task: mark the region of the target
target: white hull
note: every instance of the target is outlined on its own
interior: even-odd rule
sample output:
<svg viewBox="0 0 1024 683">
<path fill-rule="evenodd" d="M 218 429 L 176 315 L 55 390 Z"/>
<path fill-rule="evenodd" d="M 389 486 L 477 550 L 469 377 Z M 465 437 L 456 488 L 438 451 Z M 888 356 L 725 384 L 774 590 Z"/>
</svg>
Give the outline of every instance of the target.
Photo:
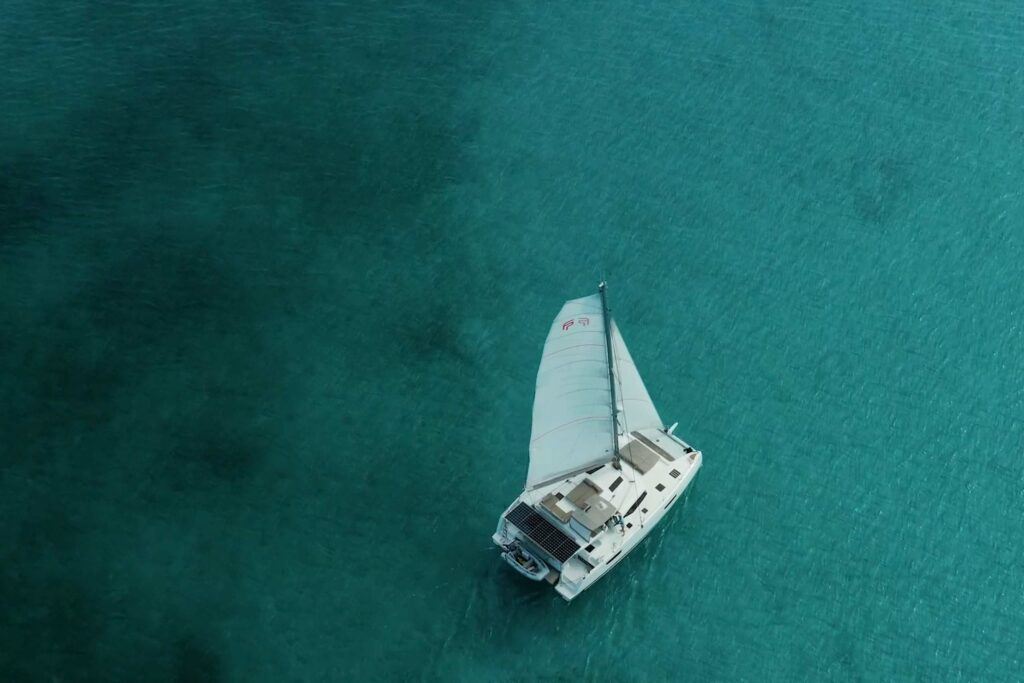
<svg viewBox="0 0 1024 683">
<path fill-rule="evenodd" d="M 500 546 L 515 540 L 540 556 L 553 569 L 546 579 L 565 600 L 572 600 L 619 564 L 651 531 L 680 499 L 701 466 L 702 454 L 674 436 L 660 430 L 646 429 L 620 438 L 623 456 L 617 465 L 609 463 L 525 492 L 501 515 L 493 540 Z"/>
</svg>

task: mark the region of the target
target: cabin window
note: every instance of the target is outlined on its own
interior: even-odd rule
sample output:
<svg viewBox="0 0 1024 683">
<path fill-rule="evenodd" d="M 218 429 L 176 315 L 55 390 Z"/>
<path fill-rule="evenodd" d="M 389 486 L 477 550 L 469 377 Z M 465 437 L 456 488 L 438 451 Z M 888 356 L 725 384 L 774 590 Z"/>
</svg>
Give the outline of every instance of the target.
<svg viewBox="0 0 1024 683">
<path fill-rule="evenodd" d="M 609 491 L 615 491 L 618 486 L 622 483 L 623 479 L 622 477 L 618 477 L 609 487 Z"/>
<path fill-rule="evenodd" d="M 674 496 L 666 503 L 665 508 L 666 508 L 670 505 L 671 505 L 674 500 L 675 500 L 677 496 Z"/>
<path fill-rule="evenodd" d="M 622 551 L 620 551 L 614 555 L 608 560 L 606 564 L 610 564 L 621 555 Z"/>
</svg>

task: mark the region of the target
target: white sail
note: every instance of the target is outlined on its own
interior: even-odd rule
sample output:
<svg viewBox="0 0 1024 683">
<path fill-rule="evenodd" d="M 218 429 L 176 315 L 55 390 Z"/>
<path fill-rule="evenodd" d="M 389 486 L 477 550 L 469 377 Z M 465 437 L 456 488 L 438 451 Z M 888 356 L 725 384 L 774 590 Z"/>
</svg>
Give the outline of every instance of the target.
<svg viewBox="0 0 1024 683">
<path fill-rule="evenodd" d="M 530 462 L 526 485 L 529 489 L 612 459 L 612 443 L 613 425 L 604 329 L 605 324 L 600 295 L 567 301 L 552 324 L 546 340 L 537 379 L 530 447 Z"/>
<path fill-rule="evenodd" d="M 626 434 L 640 429 L 655 428 L 660 429 L 664 426 L 651 399 L 615 322 L 611 320 L 611 337 L 616 381 L 616 396 L 619 412 L 619 431 Z"/>
</svg>

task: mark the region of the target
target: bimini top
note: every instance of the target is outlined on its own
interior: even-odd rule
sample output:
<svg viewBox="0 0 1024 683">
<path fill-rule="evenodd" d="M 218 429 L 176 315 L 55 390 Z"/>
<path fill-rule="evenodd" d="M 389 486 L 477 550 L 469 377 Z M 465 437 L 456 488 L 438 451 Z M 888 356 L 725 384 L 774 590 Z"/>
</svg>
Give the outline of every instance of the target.
<svg viewBox="0 0 1024 683">
<path fill-rule="evenodd" d="M 609 461 L 613 458 L 612 434 L 623 435 L 637 429 L 662 427 L 662 423 L 614 321 L 606 321 L 600 294 L 566 302 L 552 324 L 545 343 L 537 379 L 530 447 L 530 460 L 526 488 L 531 489 Z M 610 333 L 619 425 L 615 424 L 612 408 L 605 331 L 605 324 L 611 324 Z"/>
</svg>

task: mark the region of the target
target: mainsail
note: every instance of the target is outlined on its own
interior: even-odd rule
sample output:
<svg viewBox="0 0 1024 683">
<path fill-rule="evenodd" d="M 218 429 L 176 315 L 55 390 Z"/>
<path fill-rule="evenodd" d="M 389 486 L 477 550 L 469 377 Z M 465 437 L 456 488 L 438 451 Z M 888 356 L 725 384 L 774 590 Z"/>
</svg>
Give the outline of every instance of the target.
<svg viewBox="0 0 1024 683">
<path fill-rule="evenodd" d="M 553 322 L 545 343 L 537 379 L 530 447 L 530 462 L 526 485 L 529 489 L 612 459 L 613 414 L 609 387 L 607 354 L 604 332 L 605 321 L 600 295 L 567 301 Z"/>
<path fill-rule="evenodd" d="M 533 488 L 590 467 L 609 462 L 615 455 L 612 450 L 612 434 L 624 435 L 636 430 L 664 427 L 614 320 L 606 320 L 600 294 L 567 301 L 553 322 L 546 340 L 537 379 L 530 449 L 530 460 L 526 488 Z M 616 429 L 609 379 L 605 323 L 609 324 L 618 425 Z"/>
</svg>

